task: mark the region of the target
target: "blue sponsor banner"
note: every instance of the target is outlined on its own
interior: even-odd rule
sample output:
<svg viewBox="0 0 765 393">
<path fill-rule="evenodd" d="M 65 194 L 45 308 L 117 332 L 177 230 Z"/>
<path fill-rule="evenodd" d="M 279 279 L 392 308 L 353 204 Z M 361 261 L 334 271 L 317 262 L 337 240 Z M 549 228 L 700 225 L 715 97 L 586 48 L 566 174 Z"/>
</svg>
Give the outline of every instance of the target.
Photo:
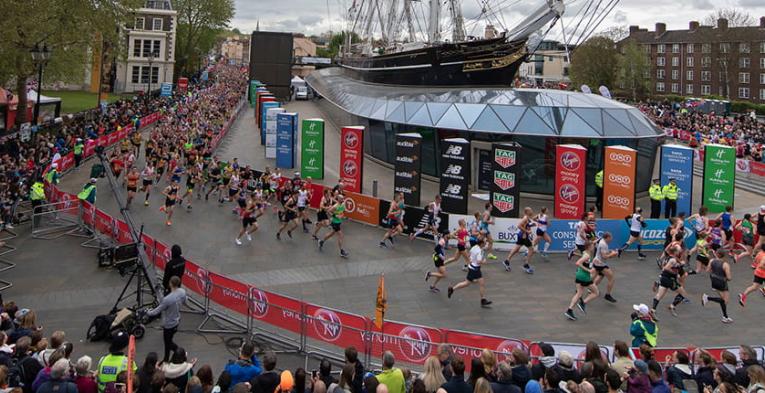
<svg viewBox="0 0 765 393">
<path fill-rule="evenodd" d="M 260 109 L 261 109 L 260 120 L 261 144 L 264 145 L 266 137 L 266 118 L 267 110 L 271 108 L 277 108 L 280 106 L 278 102 L 267 101 L 262 103 Z"/>
<path fill-rule="evenodd" d="M 161 84 L 160 95 L 163 96 L 172 96 L 173 84 L 168 82 L 164 82 Z"/>
<path fill-rule="evenodd" d="M 677 212 L 683 212 L 687 215 L 691 214 L 692 199 L 693 191 L 693 166 L 694 150 L 686 146 L 674 145 L 663 145 L 661 148 L 660 177 L 661 185 L 663 186 L 669 183 L 669 179 L 674 178 L 680 190 L 677 203 Z"/>
<path fill-rule="evenodd" d="M 575 248 L 576 228 L 577 220 L 552 220 L 548 227 L 548 232 L 552 241 L 549 251 L 554 252 L 562 252 Z M 641 229 L 641 234 L 643 238 L 643 250 L 662 250 L 664 246 L 665 236 L 665 230 L 669 224 L 668 220 L 662 219 L 645 219 L 646 227 Z M 615 249 L 626 243 L 629 237 L 629 226 L 625 220 L 598 220 L 596 224 L 596 232 L 599 237 L 605 232 L 609 232 L 613 235 L 613 239 L 611 243 L 611 248 Z M 686 245 L 690 248 L 695 242 L 695 236 L 691 234 L 690 227 L 686 223 Z M 544 241 L 540 241 L 540 248 L 544 248 Z M 630 250 L 636 250 L 636 245 L 632 245 Z"/>
<path fill-rule="evenodd" d="M 276 164 L 277 168 L 284 168 L 289 169 L 294 167 L 295 161 L 297 122 L 298 117 L 296 113 L 280 113 L 277 115 L 276 150 Z"/>
</svg>

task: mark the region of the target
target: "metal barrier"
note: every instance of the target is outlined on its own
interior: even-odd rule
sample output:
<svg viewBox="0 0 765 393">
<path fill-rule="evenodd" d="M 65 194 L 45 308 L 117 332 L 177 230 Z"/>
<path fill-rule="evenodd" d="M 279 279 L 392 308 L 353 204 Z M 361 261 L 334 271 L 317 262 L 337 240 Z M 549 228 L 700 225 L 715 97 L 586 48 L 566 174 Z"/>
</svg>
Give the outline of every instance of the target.
<svg viewBox="0 0 765 393">
<path fill-rule="evenodd" d="M 32 218 L 32 237 L 37 239 L 50 240 L 57 239 L 68 234 L 71 231 L 80 229 L 80 218 L 79 211 L 80 207 L 79 200 L 73 199 L 71 195 L 65 194 L 62 201 L 45 204 L 38 206 L 33 213 Z"/>
</svg>

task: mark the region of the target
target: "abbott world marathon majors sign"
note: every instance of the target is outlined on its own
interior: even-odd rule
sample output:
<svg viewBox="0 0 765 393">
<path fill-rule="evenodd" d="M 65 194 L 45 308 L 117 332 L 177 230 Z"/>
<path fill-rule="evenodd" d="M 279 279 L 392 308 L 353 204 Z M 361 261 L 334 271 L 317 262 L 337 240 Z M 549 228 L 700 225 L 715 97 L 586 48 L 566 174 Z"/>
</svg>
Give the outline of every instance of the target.
<svg viewBox="0 0 765 393">
<path fill-rule="evenodd" d="M 556 218 L 565 219 L 580 219 L 585 210 L 585 166 L 587 149 L 580 145 L 556 145 L 556 152 L 555 198 L 555 209 L 554 214 Z"/>
<path fill-rule="evenodd" d="M 363 176 L 363 136 L 364 126 L 348 126 L 341 129 L 340 173 L 340 181 L 344 184 L 345 190 L 358 193 L 361 193 Z"/>
<path fill-rule="evenodd" d="M 404 193 L 404 201 L 406 205 L 419 206 L 421 197 L 420 184 L 421 186 L 421 162 L 422 136 L 418 133 L 405 133 L 396 135 L 396 155 L 395 162 L 394 193 Z"/>
<path fill-rule="evenodd" d="M 603 189 L 603 218 L 617 219 L 621 219 L 633 213 L 635 205 L 635 185 L 636 171 L 637 151 L 625 146 L 607 146 L 605 150 Z"/>
<path fill-rule="evenodd" d="M 442 209 L 446 212 L 458 214 L 467 214 L 468 210 L 468 195 L 470 179 L 470 142 L 462 138 L 450 138 L 442 140 L 440 145 L 441 157 L 440 163 L 441 173 L 439 184 L 439 191 L 442 198 Z"/>
<path fill-rule="evenodd" d="M 492 215 L 498 217 L 517 217 L 519 213 L 519 199 L 520 191 L 518 178 L 520 170 L 520 164 L 519 157 L 521 146 L 516 143 L 492 144 L 492 168 L 493 178 L 490 196 L 490 199 L 494 208 Z"/>
<path fill-rule="evenodd" d="M 677 203 L 677 212 L 683 212 L 690 216 L 691 211 L 693 190 L 693 181 L 694 149 L 681 145 L 662 145 L 661 150 L 660 173 L 660 183 L 662 186 L 669 183 L 670 179 L 674 179 L 679 189 Z"/>
<path fill-rule="evenodd" d="M 704 173 L 702 187 L 702 205 L 708 208 L 710 213 L 720 213 L 724 211 L 726 207 L 734 205 L 735 182 L 736 163 L 735 150 L 733 147 L 715 144 L 709 144 L 705 146 L 704 155 Z"/>
</svg>

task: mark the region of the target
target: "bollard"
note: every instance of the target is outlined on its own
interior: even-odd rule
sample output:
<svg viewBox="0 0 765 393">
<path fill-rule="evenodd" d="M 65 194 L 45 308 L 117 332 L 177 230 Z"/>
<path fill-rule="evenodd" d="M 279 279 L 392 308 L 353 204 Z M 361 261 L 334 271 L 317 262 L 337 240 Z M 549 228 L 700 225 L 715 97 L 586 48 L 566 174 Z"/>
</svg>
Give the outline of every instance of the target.
<svg viewBox="0 0 765 393">
<path fill-rule="evenodd" d="M 378 180 L 374 179 L 372 185 L 372 196 L 376 198 L 378 194 Z"/>
</svg>

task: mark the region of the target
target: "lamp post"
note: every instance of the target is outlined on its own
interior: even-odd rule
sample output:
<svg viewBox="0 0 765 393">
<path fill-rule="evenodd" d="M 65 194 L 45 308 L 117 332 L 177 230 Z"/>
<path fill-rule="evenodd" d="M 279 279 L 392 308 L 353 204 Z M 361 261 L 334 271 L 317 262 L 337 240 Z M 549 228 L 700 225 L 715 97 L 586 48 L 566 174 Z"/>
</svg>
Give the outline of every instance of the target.
<svg viewBox="0 0 765 393">
<path fill-rule="evenodd" d="M 153 64 L 156 55 L 155 52 L 151 52 L 148 57 L 149 68 L 148 87 L 148 97 L 150 100 L 151 96 L 151 85 L 153 73 Z"/>
<path fill-rule="evenodd" d="M 43 69 L 49 60 L 52 52 L 47 48 L 47 44 L 41 47 L 37 43 L 34 48 L 30 51 L 33 62 L 37 68 L 38 72 L 37 89 L 37 98 L 33 113 L 33 124 L 38 125 L 39 109 L 41 98 L 41 90 Z"/>
</svg>

